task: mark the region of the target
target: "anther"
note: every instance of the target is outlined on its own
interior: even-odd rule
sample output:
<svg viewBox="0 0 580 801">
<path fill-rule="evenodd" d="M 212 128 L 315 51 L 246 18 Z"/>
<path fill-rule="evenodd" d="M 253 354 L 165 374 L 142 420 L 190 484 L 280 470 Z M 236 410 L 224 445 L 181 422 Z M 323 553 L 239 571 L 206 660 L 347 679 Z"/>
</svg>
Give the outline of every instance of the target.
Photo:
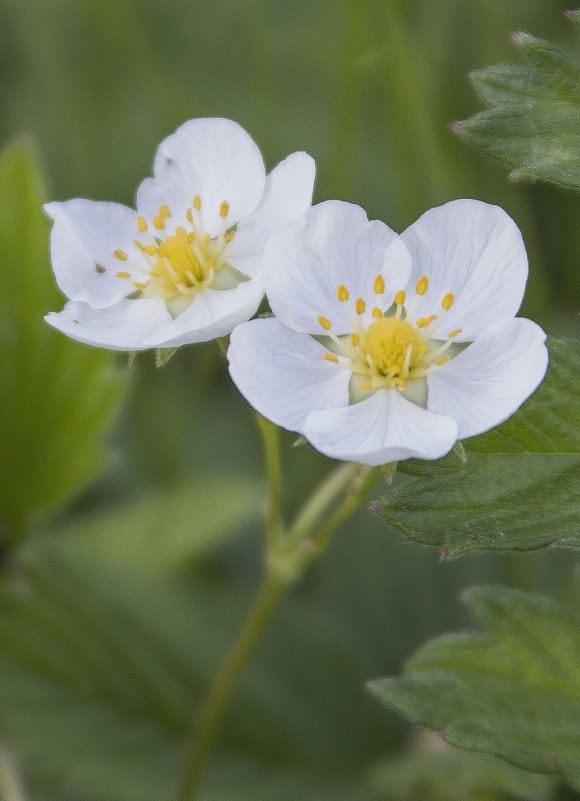
<svg viewBox="0 0 580 801">
<path fill-rule="evenodd" d="M 201 209 L 201 200 L 200 195 L 196 194 L 193 201 L 193 205 L 195 209 L 198 213 Z"/>
<path fill-rule="evenodd" d="M 138 282 L 134 282 L 133 285 L 135 288 L 141 291 L 145 290 L 147 288 L 147 284 L 142 283 Z"/>
<path fill-rule="evenodd" d="M 377 307 L 375 307 L 372 311 L 372 315 L 376 320 L 381 319 L 383 318 L 383 314 L 382 310 Z"/>
<path fill-rule="evenodd" d="M 227 216 L 229 212 L 229 204 L 227 201 L 223 201 L 220 205 L 220 209 L 219 214 L 224 220 Z"/>
<path fill-rule="evenodd" d="M 368 381 L 363 381 L 361 384 L 361 388 L 364 390 L 371 390 L 372 388 L 372 383 Z"/>
<path fill-rule="evenodd" d="M 209 246 L 211 237 L 209 233 L 208 233 L 204 235 L 203 240 L 204 244 L 207 246 Z"/>
<path fill-rule="evenodd" d="M 137 221 L 138 228 L 141 233 L 143 233 L 147 231 L 148 230 L 148 226 L 147 222 L 143 216 L 138 216 Z"/>
<path fill-rule="evenodd" d="M 188 208 L 186 212 L 186 217 L 189 223 L 193 223 L 193 218 L 192 209 L 190 208 Z"/>
<path fill-rule="evenodd" d="M 330 321 L 326 318 L 321 315 L 318 317 L 318 321 L 322 328 L 328 331 L 331 329 L 331 325 Z"/>
<path fill-rule="evenodd" d="M 424 295 L 428 288 L 428 280 L 427 276 L 423 276 L 419 281 L 416 286 L 416 293 L 420 295 Z"/>
<path fill-rule="evenodd" d="M 341 302 L 348 301 L 349 299 L 349 293 L 347 289 L 344 285 L 340 285 L 338 288 L 338 298 Z"/>
<path fill-rule="evenodd" d="M 163 230 L 165 226 L 165 220 L 160 214 L 153 219 L 153 224 L 155 228 L 159 230 Z"/>
<path fill-rule="evenodd" d="M 455 330 L 449 333 L 448 338 L 452 339 L 461 333 L 462 333 L 462 329 L 455 329 Z"/>
<path fill-rule="evenodd" d="M 120 278 L 121 279 L 128 279 L 132 276 L 129 272 L 121 271 L 116 273 L 116 277 Z"/>
<path fill-rule="evenodd" d="M 226 235 L 224 239 L 225 243 L 229 243 L 234 239 L 236 232 L 237 231 L 233 230 Z"/>
<path fill-rule="evenodd" d="M 437 359 L 434 363 L 435 365 L 440 366 L 446 363 L 451 360 L 451 356 L 446 356 L 439 359 Z"/>
<path fill-rule="evenodd" d="M 374 286 L 374 293 L 378 295 L 383 294 L 385 290 L 385 282 L 383 277 L 380 275 L 375 279 Z"/>
<path fill-rule="evenodd" d="M 395 302 L 398 306 L 402 306 L 404 305 L 406 296 L 404 291 L 402 290 L 396 294 L 395 298 Z"/>
<path fill-rule="evenodd" d="M 416 324 L 418 328 L 424 328 L 431 324 L 436 318 L 436 315 L 431 315 L 430 317 L 426 318 L 422 318 L 418 319 Z"/>
<path fill-rule="evenodd" d="M 171 212 L 169 208 L 166 204 L 162 204 L 159 209 L 159 214 L 163 219 L 169 218 L 172 216 Z"/>
<path fill-rule="evenodd" d="M 447 311 L 450 309 L 454 301 L 454 296 L 452 293 L 448 293 L 444 298 L 441 304 L 443 308 Z"/>
<path fill-rule="evenodd" d="M 366 308 L 366 304 L 364 300 L 360 297 L 356 302 L 356 311 L 357 315 L 361 315 L 365 312 Z"/>
<path fill-rule="evenodd" d="M 329 353 L 327 353 L 323 355 L 324 360 L 335 363 L 338 363 L 338 359 L 336 355 Z"/>
<path fill-rule="evenodd" d="M 175 232 L 177 236 L 182 237 L 187 237 L 187 233 L 186 229 L 182 226 L 178 226 Z"/>
<path fill-rule="evenodd" d="M 358 346 L 360 342 L 360 338 L 358 334 L 354 333 L 351 333 L 350 336 L 351 341 L 353 346 Z"/>
<path fill-rule="evenodd" d="M 128 254 L 122 250 L 118 249 L 116 249 L 114 253 L 115 256 L 118 260 L 123 261 L 127 261 L 128 259 Z"/>
</svg>

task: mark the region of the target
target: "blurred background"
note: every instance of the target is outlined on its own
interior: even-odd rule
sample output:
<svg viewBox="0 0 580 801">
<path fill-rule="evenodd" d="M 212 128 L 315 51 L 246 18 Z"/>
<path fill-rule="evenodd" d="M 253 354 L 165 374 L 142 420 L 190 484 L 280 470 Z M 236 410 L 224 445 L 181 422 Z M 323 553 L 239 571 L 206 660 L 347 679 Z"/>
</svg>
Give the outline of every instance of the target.
<svg viewBox="0 0 580 801">
<path fill-rule="evenodd" d="M 4 254 L 4 319 L 25 319 L 32 340 L 3 348 L 5 458 L 0 515 L 3 561 L 0 672 L 0 740 L 5 744 L 4 770 L 21 774 L 31 798 L 83 801 L 155 801 L 171 797 L 185 736 L 202 690 L 228 645 L 260 576 L 260 515 L 264 483 L 259 434 L 251 411 L 229 383 L 225 360 L 215 344 L 182 348 L 163 370 L 155 370 L 151 354 L 140 354 L 129 369 L 126 357 L 72 345 L 40 320 L 65 302 L 53 286 L 48 257 L 48 225 L 38 213 L 42 193 L 32 176 L 31 216 Z M 135 189 L 150 170 L 157 144 L 189 117 L 226 116 L 242 124 L 262 149 L 268 170 L 292 151 L 305 150 L 317 161 L 315 200 L 348 199 L 400 232 L 427 209 L 462 196 L 502 205 L 520 226 L 530 255 L 530 277 L 523 312 L 554 336 L 579 335 L 579 196 L 544 185 L 524 186 L 508 182 L 507 169 L 466 148 L 451 132 L 451 124 L 481 110 L 467 74 L 488 65 L 520 59 L 509 38 L 516 29 L 573 44 L 560 0 L 293 0 L 164 0 L 2 0 L 0 7 L 0 140 L 33 150 L 43 178 L 45 199 L 87 198 L 133 204 Z M 573 567 L 570 554 L 472 557 L 442 565 L 437 551 L 415 546 L 362 509 L 286 601 L 231 705 L 204 790 L 209 801 L 333 799 L 452 799 L 454 791 L 441 779 L 418 777 L 406 762 L 400 788 L 389 771 L 397 757 L 433 747 L 366 694 L 365 680 L 400 671 L 406 657 L 431 635 L 470 625 L 456 597 L 472 583 L 498 582 L 558 595 Z M 292 511 L 331 464 L 290 435 L 283 436 L 288 512 Z M 485 798 L 540 798 L 548 790 L 502 775 Z M 26 239 L 32 226 L 37 238 L 35 292 L 27 290 Z M 504 769 L 484 767 L 458 798 L 480 798 L 480 785 Z M 52 483 L 54 491 L 37 498 L 32 490 Z M 23 184 L 16 171 L 12 176 L 13 199 Z"/>
</svg>

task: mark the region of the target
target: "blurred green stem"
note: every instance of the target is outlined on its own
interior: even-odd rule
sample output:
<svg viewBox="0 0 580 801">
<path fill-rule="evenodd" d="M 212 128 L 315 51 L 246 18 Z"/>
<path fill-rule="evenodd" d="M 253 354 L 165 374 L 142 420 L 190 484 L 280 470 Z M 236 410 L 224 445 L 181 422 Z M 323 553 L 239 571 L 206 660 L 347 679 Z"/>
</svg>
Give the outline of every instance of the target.
<svg viewBox="0 0 580 801">
<path fill-rule="evenodd" d="M 11 759 L 4 749 L 0 749 L 0 797 L 1 801 L 24 801 L 25 797 L 14 769 Z"/>
<path fill-rule="evenodd" d="M 213 681 L 202 707 L 188 750 L 186 769 L 175 801 L 192 801 L 199 787 L 204 767 L 219 728 L 224 710 L 241 673 L 260 642 L 263 634 L 285 592 L 315 558 L 326 548 L 335 532 L 356 510 L 364 501 L 368 492 L 379 476 L 381 470 L 351 463 L 340 466 L 327 477 L 307 501 L 288 532 L 284 528 L 281 510 L 281 480 L 277 428 L 267 421 L 260 419 L 269 479 L 270 498 L 266 513 L 266 535 L 267 553 L 265 575 L 260 589 L 236 639 Z M 326 519 L 319 523 L 321 517 L 338 499 L 341 494 L 345 495 L 335 511 Z"/>
</svg>

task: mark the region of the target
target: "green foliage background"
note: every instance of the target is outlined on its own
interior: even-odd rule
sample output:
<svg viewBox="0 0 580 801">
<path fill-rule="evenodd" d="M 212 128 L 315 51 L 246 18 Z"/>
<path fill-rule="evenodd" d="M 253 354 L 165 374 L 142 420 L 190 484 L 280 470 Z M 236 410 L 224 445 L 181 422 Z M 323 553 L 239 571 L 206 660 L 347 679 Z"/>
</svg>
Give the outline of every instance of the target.
<svg viewBox="0 0 580 801">
<path fill-rule="evenodd" d="M 38 176 L 25 157 L 20 166 L 4 169 L 0 211 L 21 214 L 5 236 L 0 224 L 2 429 L 5 454 L 0 492 L 0 544 L 4 553 L 0 610 L 0 739 L 14 756 L 33 797 L 77 801 L 124 801 L 169 798 L 191 714 L 239 622 L 259 577 L 260 512 L 264 481 L 258 432 L 251 412 L 229 383 L 224 360 L 215 345 L 184 348 L 159 372 L 145 353 L 128 369 L 124 358 L 73 345 L 37 320 L 63 303 L 52 285 Z M 359 203 L 373 216 L 401 231 L 427 209 L 458 197 L 474 197 L 504 206 L 521 228 L 530 254 L 530 278 L 523 313 L 541 323 L 552 336 L 579 336 L 580 197 L 545 185 L 518 185 L 507 181 L 507 168 L 486 159 L 457 140 L 449 124 L 481 110 L 467 73 L 519 57 L 508 36 L 515 29 L 573 44 L 573 32 L 555 0 L 402 0 L 244 1 L 4 0 L 0 9 L 0 139 L 36 151 L 49 198 L 87 197 L 132 204 L 137 185 L 149 172 L 157 143 L 187 118 L 226 115 L 240 122 L 261 146 L 269 169 L 294 150 L 307 150 L 317 161 L 316 201 L 336 197 Z M 208 801 L 392 798 L 392 757 L 404 751 L 411 760 L 423 749 L 403 720 L 381 707 L 363 688 L 367 679 L 397 672 L 407 656 L 433 634 L 464 626 L 468 617 L 456 601 L 459 591 L 473 583 L 501 583 L 558 597 L 567 587 L 575 561 L 573 552 L 480 555 L 441 565 L 438 551 L 411 544 L 377 517 L 362 509 L 284 605 L 231 706 L 204 791 Z M 286 508 L 293 509 L 330 462 L 285 435 Z M 465 797 L 505 798 L 505 767 L 479 769 L 464 762 Z M 451 798 L 436 769 L 415 786 L 407 763 L 409 782 L 396 798 Z M 546 797 L 547 790 L 511 776 L 511 794 L 523 798 Z M 23 376 L 7 392 L 7 377 L 16 362 Z M 18 346 L 11 345 L 12 319 L 23 326 Z M 114 406 L 126 383 L 126 396 L 115 418 Z M 103 445 L 109 458 L 97 473 Z"/>
</svg>

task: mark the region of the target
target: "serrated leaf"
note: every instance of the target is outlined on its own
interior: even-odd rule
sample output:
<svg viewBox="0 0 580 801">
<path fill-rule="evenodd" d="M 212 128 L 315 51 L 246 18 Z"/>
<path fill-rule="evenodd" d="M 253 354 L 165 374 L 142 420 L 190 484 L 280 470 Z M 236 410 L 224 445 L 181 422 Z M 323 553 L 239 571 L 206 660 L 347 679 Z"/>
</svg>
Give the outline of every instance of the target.
<svg viewBox="0 0 580 801">
<path fill-rule="evenodd" d="M 29 148 L 14 145 L 0 156 L 0 264 L 2 279 L 0 303 L 0 438 L 2 442 L 4 467 L 0 479 L 0 528 L 6 540 L 14 540 L 24 535 L 37 518 L 54 511 L 95 477 L 103 462 L 100 442 L 115 413 L 124 390 L 125 380 L 116 368 L 114 354 L 82 346 L 50 328 L 43 319 L 44 314 L 62 306 L 63 301 L 56 287 L 50 266 L 48 247 L 49 223 L 42 209 L 44 197 L 36 161 Z"/>
<path fill-rule="evenodd" d="M 416 799 L 420 801 L 466 801 L 480 799 L 536 801 L 545 801 L 552 796 L 553 779 L 524 771 L 487 754 L 464 752 L 450 747 L 435 734 L 429 733 L 429 739 L 425 735 L 425 730 L 421 730 L 421 736 L 412 753 L 406 753 L 386 760 L 373 771 L 374 781 L 381 794 L 381 801 L 396 801 Z"/>
<path fill-rule="evenodd" d="M 163 492 L 152 493 L 123 508 L 94 515 L 85 521 L 77 519 L 64 534 L 87 553 L 106 554 L 118 564 L 139 565 L 152 574 L 161 574 L 202 559 L 212 549 L 226 541 L 232 533 L 251 521 L 257 521 L 262 511 L 262 490 L 255 482 L 238 476 L 233 480 L 225 477 L 221 479 L 200 478 Z"/>
<path fill-rule="evenodd" d="M 513 38 L 531 64 L 524 66 L 498 65 L 475 72 L 471 76 L 478 94 L 491 108 L 453 126 L 457 134 L 466 142 L 513 168 L 512 178 L 520 180 L 547 180 L 569 188 L 580 188 L 580 60 L 574 52 L 521 32 Z"/>
<path fill-rule="evenodd" d="M 490 632 L 489 636 L 478 634 L 449 635 L 437 638 L 419 650 L 406 665 L 404 677 L 378 680 L 369 687 L 379 699 L 412 719 L 441 732 L 445 740 L 455 747 L 489 753 L 527 770 L 560 776 L 576 789 L 580 789 L 580 619 L 547 598 L 498 587 L 479 587 L 464 594 L 470 609 Z"/>
<path fill-rule="evenodd" d="M 530 550 L 555 545 L 574 548 L 580 547 L 580 394 L 577 389 L 580 372 L 580 348 L 575 341 L 550 341 L 551 363 L 545 383 L 511 419 L 486 435 L 465 441 L 466 461 L 462 461 L 454 453 L 435 463 L 411 461 L 401 463 L 391 489 L 374 507 L 385 520 L 411 540 L 441 548 L 446 558 L 483 550 Z"/>
</svg>

